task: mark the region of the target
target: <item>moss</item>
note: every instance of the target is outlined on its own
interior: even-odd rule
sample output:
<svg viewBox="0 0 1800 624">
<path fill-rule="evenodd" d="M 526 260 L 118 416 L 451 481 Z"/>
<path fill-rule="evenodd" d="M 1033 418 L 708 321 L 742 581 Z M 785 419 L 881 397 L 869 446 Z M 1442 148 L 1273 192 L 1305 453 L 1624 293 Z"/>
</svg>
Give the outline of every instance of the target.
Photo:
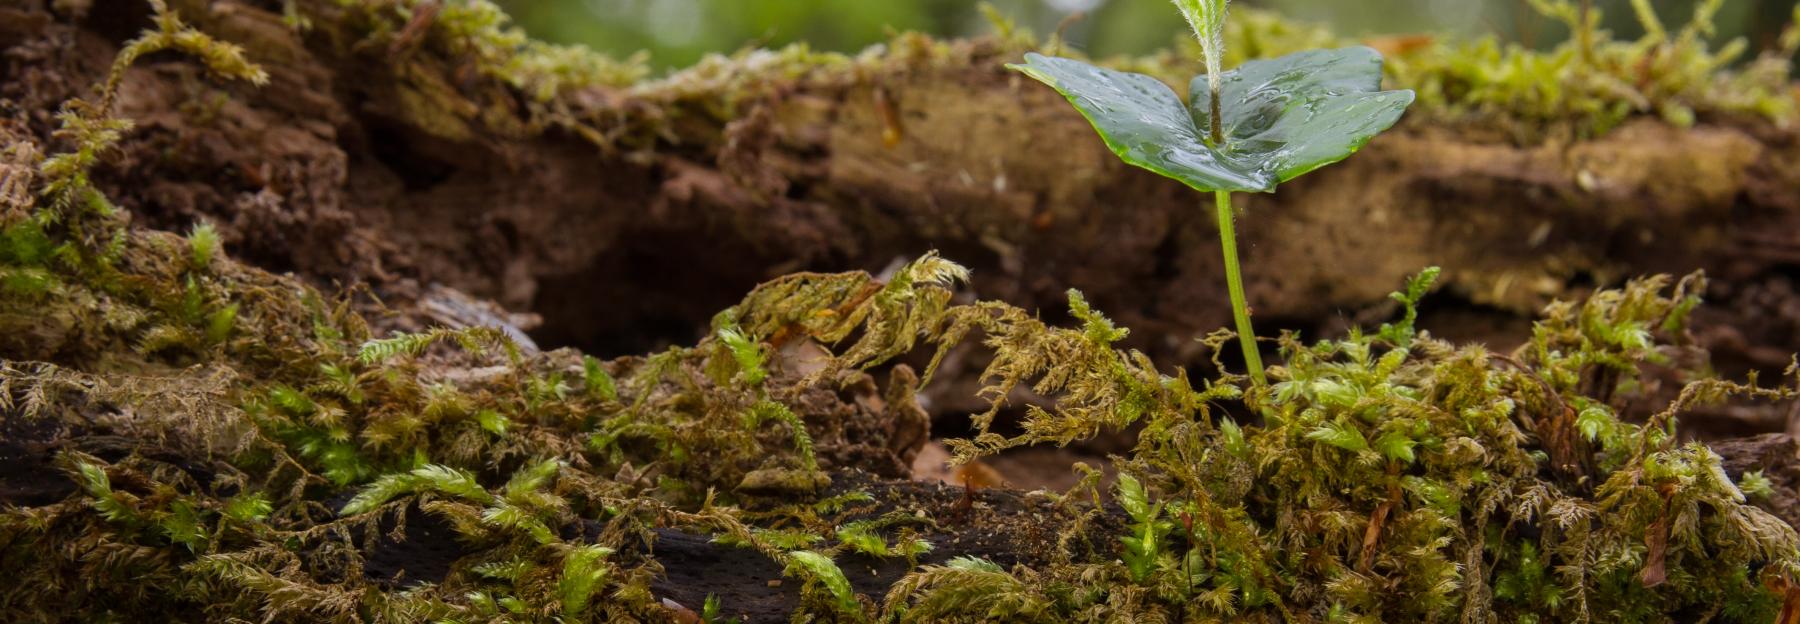
<svg viewBox="0 0 1800 624">
<path fill-rule="evenodd" d="M 81 587 L 66 601 L 48 594 L 17 608 L 177 613 L 203 605 L 258 619 L 318 616 L 475 621 L 512 613 L 641 614 L 647 603 L 594 596 L 638 596 L 654 562 L 622 540 L 649 527 L 680 527 L 725 535 L 787 563 L 821 589 L 805 608 L 916 621 L 1002 614 L 1054 620 L 1164 614 L 1199 619 L 1279 619 L 1302 613 L 1350 619 L 1423 619 L 1490 613 L 1500 617 L 1648 619 L 1705 605 L 1730 604 L 1752 620 L 1780 603 L 1762 584 L 1788 578 L 1800 558 L 1793 530 L 1747 504 L 1704 446 L 1677 444 L 1662 417 L 1645 424 L 1622 422 L 1603 398 L 1680 340 L 1697 282 L 1648 281 L 1547 310 L 1531 345 L 1508 357 L 1437 341 L 1403 319 L 1382 332 L 1308 344 L 1287 336 L 1274 387 L 1245 394 L 1236 376 L 1196 384 L 1110 346 L 1126 333 L 1072 293 L 1075 327 L 1059 329 L 999 303 L 948 304 L 955 266 L 930 256 L 883 284 L 861 274 L 794 276 L 761 287 L 727 315 L 741 327 L 735 337 L 624 364 L 523 357 L 482 382 L 427 385 L 420 357 L 476 368 L 498 356 L 481 335 L 440 331 L 367 341 L 359 321 L 322 316 L 313 294 L 285 304 L 317 329 L 287 357 L 307 360 L 270 368 L 238 345 L 191 355 L 243 375 L 221 378 L 220 392 L 195 394 L 191 377 L 163 381 L 41 367 L 6 369 L 7 391 L 38 418 L 83 424 L 94 404 L 169 405 L 167 422 L 115 421 L 108 429 L 170 439 L 164 451 L 195 459 L 211 452 L 245 489 L 210 486 L 189 468 L 136 456 L 113 463 L 74 454 L 65 459 L 83 490 L 65 502 L 4 513 L 10 567 L 35 582 Z M 877 521 L 835 521 L 868 495 L 813 501 L 817 477 L 782 435 L 763 436 L 733 412 L 931 342 L 946 347 L 978 328 L 997 355 L 990 370 L 990 397 L 1025 382 L 1058 401 L 1054 409 L 1032 410 L 1018 436 L 981 432 L 956 448 L 967 458 L 1023 444 L 1064 443 L 1135 424 L 1145 425 L 1136 451 L 1120 459 L 1124 506 L 1133 524 L 1117 536 L 1123 556 L 1008 570 L 975 559 L 921 567 L 893 588 L 882 607 L 847 599 L 822 563 L 839 550 L 916 557 L 910 514 Z M 473 548 L 445 588 L 395 592 L 342 573 L 357 560 L 352 536 L 416 507 L 454 527 Z M 798 377 L 773 367 L 763 384 L 747 383 L 748 354 L 779 340 L 849 341 L 828 370 Z M 758 490 L 785 511 L 760 518 L 810 518 L 795 528 L 772 530 L 712 501 L 761 474 L 810 486 Z M 173 280 L 192 265 L 191 245 L 147 245 L 122 270 L 168 266 Z M 56 554 L 75 544 L 130 551 L 97 572 Z M 1700 380 L 1680 405 L 1740 392 L 1785 396 L 1786 392 Z M 554 378 L 563 366 L 591 380 L 620 378 L 611 391 L 576 392 Z M 1212 405 L 1238 401 L 1259 418 L 1244 426 L 1223 420 Z M 143 587 L 190 588 L 123 597 L 123 574 Z M 324 506 L 336 482 L 359 492 L 347 504 Z M 1410 309 L 1429 287 L 1428 277 L 1396 296 Z M 602 525 L 595 541 L 567 537 L 570 526 Z M 225 277 L 244 271 L 228 258 L 215 258 L 210 270 Z M 568 441 L 586 430 L 611 442 L 583 448 Z M 632 471 L 637 462 L 663 463 L 659 480 Z M 251 336 L 273 336 L 296 328 L 252 324 Z M 837 542 L 811 559 L 785 553 L 821 544 Z M 707 375 L 708 361 L 732 364 L 724 378 Z M 796 463 L 755 468 L 769 456 Z M 703 468 L 695 458 L 747 472 Z M 176 312 L 152 307 L 150 322 Z"/>
<path fill-rule="evenodd" d="M 1418 111 L 1438 118 L 1487 120 L 1516 129 L 1524 138 L 1562 131 L 1584 136 L 1602 134 L 1632 117 L 1652 116 L 1684 128 L 1703 118 L 1759 118 L 1787 128 L 1800 118 L 1800 100 L 1794 96 L 1792 60 L 1800 49 L 1800 11 L 1781 44 L 1752 57 L 1744 40 L 1714 43 L 1712 19 L 1726 0 L 1698 3 L 1688 22 L 1671 31 L 1644 2 L 1631 3 L 1647 34 L 1635 40 L 1622 40 L 1597 29 L 1601 11 L 1594 10 L 1585 24 L 1574 0 L 1535 0 L 1529 5 L 1543 16 L 1566 22 L 1574 36 L 1544 51 L 1487 36 L 1463 40 L 1431 35 L 1401 36 L 1360 41 L 1335 34 L 1322 27 L 1286 20 L 1266 11 L 1238 8 L 1227 28 L 1227 67 L 1255 58 L 1270 58 L 1304 50 L 1366 44 L 1384 51 L 1389 88 L 1412 89 L 1419 93 Z M 1196 45 L 1183 39 L 1166 53 L 1135 59 L 1112 59 L 1112 65 L 1158 76 L 1180 87 L 1197 70 L 1190 59 L 1200 58 Z"/>
<path fill-rule="evenodd" d="M 1692 125 L 1700 115 L 1760 117 L 1784 126 L 1793 123 L 1800 110 L 1791 90 L 1791 49 L 1770 50 L 1736 70 L 1729 68 L 1746 55 L 1746 43 L 1739 39 L 1715 48 L 1709 40 L 1712 29 L 1711 17 L 1722 3 L 1716 0 L 1698 5 L 1691 21 L 1675 32 L 1662 28 L 1654 13 L 1640 8 L 1636 13 L 1648 32 L 1640 40 L 1619 40 L 1580 24 L 1567 1 L 1533 3 L 1547 14 L 1570 21 L 1575 32 L 1587 34 L 1587 49 L 1580 36 L 1543 53 L 1489 39 L 1439 43 L 1417 53 L 1401 56 L 1390 71 L 1397 82 L 1419 91 L 1424 105 L 1452 114 L 1505 114 L 1528 122 L 1543 123 L 1568 120 L 1584 133 L 1602 133 L 1631 116 L 1652 115 L 1681 127 Z"/>
<path fill-rule="evenodd" d="M 610 152 L 672 149 L 718 133 L 721 126 L 743 116 L 748 107 L 789 89 L 840 90 L 919 71 L 994 71 L 1033 48 L 1068 53 L 1056 37 L 1042 42 L 994 17 L 998 36 L 973 42 L 942 41 L 908 32 L 858 54 L 817 52 L 804 45 L 709 56 L 690 68 L 654 78 L 641 58 L 614 59 L 577 46 L 557 46 L 529 39 L 490 1 L 387 0 L 353 3 L 306 0 L 285 4 L 315 39 L 329 40 L 340 52 L 380 66 L 397 113 L 419 129 L 455 141 L 473 141 L 485 134 L 512 139 L 565 131 Z M 1639 11 L 1651 32 L 1638 40 L 1621 40 L 1587 27 L 1574 29 L 1581 35 L 1544 52 L 1504 43 L 1493 37 L 1460 40 L 1425 35 L 1368 41 L 1386 51 L 1391 86 L 1419 91 L 1423 110 L 1443 118 L 1486 120 L 1527 139 L 1551 133 L 1600 134 L 1632 117 L 1656 116 L 1681 126 L 1712 118 L 1749 116 L 1788 126 L 1800 112 L 1791 87 L 1794 44 L 1748 59 L 1744 42 L 1711 43 L 1711 18 L 1721 0 L 1712 0 L 1679 29 L 1664 28 Z M 1227 65 L 1309 49 L 1364 43 L 1262 11 L 1241 8 L 1227 30 Z M 1107 59 L 1107 64 L 1184 83 L 1195 72 L 1193 42 L 1182 39 L 1165 52 L 1138 58 Z M 1572 20 L 1571 0 L 1543 0 L 1532 5 L 1547 15 Z"/>
<path fill-rule="evenodd" d="M 1311 343 L 1284 335 L 1273 386 L 1251 389 L 1241 376 L 1196 379 L 1115 345 L 1129 333 L 1072 291 L 1069 328 L 1000 302 L 955 300 L 966 270 L 929 253 L 882 281 L 863 273 L 790 275 L 759 287 L 718 317 L 713 336 L 654 355 L 605 362 L 566 352 L 527 356 L 498 329 L 443 328 L 378 337 L 350 303 L 227 258 L 203 228 L 188 237 L 131 229 L 84 177 L 127 126 L 102 106 L 71 105 L 64 117 L 73 150 L 47 159 L 29 211 L 8 215 L 0 245 L 0 319 L 11 361 L 0 364 L 0 405 L 7 427 L 32 425 L 72 445 L 53 460 L 72 487 L 61 500 L 0 511 L 0 567 L 23 589 L 0 602 L 4 619 L 237 619 L 273 621 L 463 621 L 668 618 L 649 586 L 661 565 L 645 544 L 669 528 L 720 537 L 784 565 L 806 588 L 801 617 L 918 621 L 1176 619 L 1203 621 L 1497 619 L 1647 621 L 1711 610 L 1727 621 L 1768 621 L 1800 571 L 1800 537 L 1746 500 L 1767 484 L 1731 482 L 1710 450 L 1674 436 L 1675 419 L 1692 405 L 1735 397 L 1790 398 L 1792 391 L 1708 378 L 1700 370 L 1673 404 L 1644 423 L 1621 419 L 1618 407 L 1648 365 L 1673 366 L 1703 280 L 1651 278 L 1546 309 L 1528 345 L 1512 355 L 1437 340 L 1414 324 L 1431 272 L 1395 294 L 1406 312 L 1381 330 Z M 1105 518 L 1096 472 L 1058 500 L 1072 513 L 1046 516 L 1041 562 L 1009 568 L 967 557 L 913 567 L 932 531 L 955 531 L 924 506 L 870 518 L 867 494 L 833 494 L 824 486 L 850 466 L 827 452 L 846 436 L 836 392 L 869 381 L 864 371 L 926 349 L 942 354 L 975 336 L 992 357 L 983 377 L 992 408 L 974 417 L 975 436 L 950 443 L 961 461 L 1034 444 L 1066 444 L 1136 427 L 1138 446 L 1116 460 L 1122 521 L 1099 553 L 1072 546 Z M 462 547 L 441 580 L 404 589 L 369 574 L 371 543 L 425 517 L 448 527 Z M 493 12 L 476 4 L 443 9 L 439 46 L 505 68 L 519 52 Z M 878 606 L 855 595 L 834 558 L 854 553 L 908 560 L 910 571 Z M 145 36 L 252 80 L 260 74 L 159 8 L 158 29 Z M 1055 403 L 1026 409 L 1020 431 L 997 431 L 993 422 L 1014 389 L 1026 385 Z M 1251 19 L 1242 36 L 1268 51 L 1321 35 Z M 415 5 L 369 5 L 372 37 L 404 38 Z M 786 57 L 738 57 L 786 80 L 821 61 L 802 49 Z M 882 58 L 933 63 L 951 50 L 911 37 Z M 593 76 L 512 85 L 565 93 Z M 781 355 L 798 344 L 829 354 L 807 366 Z M 1625 45 L 1593 38 L 1600 64 Z M 643 90 L 680 93 L 694 74 Z"/>
<path fill-rule="evenodd" d="M 1654 279 L 1549 310 L 1531 346 L 1506 359 L 1403 329 L 1308 345 L 1289 336 L 1275 387 L 1244 396 L 1235 377 L 1193 385 L 1111 345 L 1125 332 L 1072 295 L 1077 328 L 1051 327 L 1002 304 L 946 305 L 951 265 L 929 258 L 885 285 L 859 274 L 798 276 L 764 286 L 733 311 L 744 330 L 733 342 L 854 337 L 833 370 L 870 365 L 921 339 L 947 345 L 978 328 L 998 354 L 989 377 L 995 397 L 1024 382 L 1059 400 L 1056 409 L 1032 411 L 1019 437 L 984 432 L 956 448 L 969 457 L 1020 444 L 1068 442 L 1139 422 L 1146 425 L 1137 450 L 1121 460 L 1135 529 L 1118 536 L 1130 556 L 1008 571 L 973 561 L 921 568 L 892 591 L 884 613 L 910 620 L 999 612 L 1056 619 L 1117 614 L 1266 619 L 1304 612 L 1353 618 L 1438 618 L 1464 612 L 1574 619 L 1621 613 L 1646 617 L 1707 604 L 1775 605 L 1760 583 L 1793 573 L 1797 542 L 1791 529 L 1745 503 L 1705 447 L 1677 444 L 1662 425 L 1620 422 L 1599 398 L 1609 369 L 1615 385 L 1678 335 L 1692 281 L 1671 295 Z M 322 365 L 254 370 L 231 346 L 202 357 L 259 376 L 235 378 L 217 395 L 154 389 L 144 381 L 41 369 L 8 369 L 9 396 L 24 396 L 39 416 L 81 422 L 82 398 L 143 406 L 154 391 L 219 414 L 215 427 L 171 421 L 179 454 L 217 448 L 255 497 L 209 488 L 185 469 L 138 457 L 118 463 L 71 457 L 84 490 L 64 503 L 6 513 L 10 561 L 39 582 L 68 583 L 82 573 L 80 602 L 167 613 L 206 603 L 250 618 L 385 612 L 470 621 L 513 611 L 632 613 L 633 603 L 588 598 L 629 592 L 652 561 L 635 554 L 603 564 L 594 553 L 624 553 L 622 541 L 568 542 L 564 528 L 595 517 L 612 526 L 686 526 L 733 535 L 778 557 L 787 550 L 727 513 L 620 471 L 631 457 L 660 458 L 688 492 L 735 483 L 729 473 L 684 466 L 677 448 L 715 464 L 733 457 L 787 455 L 791 447 L 707 414 L 753 404 L 801 379 L 776 373 L 759 386 L 734 373 L 720 386 L 701 373 L 709 359 L 741 366 L 744 347 L 679 349 L 623 369 L 616 396 L 557 390 L 542 362 L 522 361 L 492 379 L 460 387 L 423 385 L 417 356 L 482 360 L 470 351 L 435 352 L 415 334 L 370 342 L 328 337 L 294 354 Z M 474 545 L 460 592 L 381 594 L 373 612 L 361 581 L 338 576 L 323 553 L 351 554 L 340 540 L 414 505 L 444 519 Z M 893 543 L 872 532 L 893 525 L 829 523 L 816 530 L 851 549 L 892 550 L 910 543 L 903 530 Z M 95 575 L 56 555 L 74 539 L 135 552 Z M 876 614 L 876 607 L 846 600 L 821 564 L 811 559 L 806 574 L 827 590 L 808 605 L 834 612 Z M 1590 467 L 1558 465 L 1554 428 L 1569 425 L 1590 448 Z M 116 601 L 123 573 L 150 587 L 181 587 L 206 577 L 208 590 Z M 1259 422 L 1227 426 L 1208 405 L 1240 396 Z M 361 492 L 339 510 L 318 507 L 335 489 L 317 470 Z M 558 441 L 587 427 L 613 439 L 596 450 Z M 1777 392 L 1700 382 L 1692 399 L 1733 391 Z M 158 247 L 172 266 L 190 264 L 186 246 Z M 283 535 L 300 536 L 300 555 L 270 550 Z M 810 501 L 812 487 L 781 489 L 781 500 Z M 498 431 L 481 423 L 481 414 L 501 414 L 511 425 Z M 1558 407 L 1585 412 L 1578 425 L 1556 420 Z M 1420 280 L 1400 298 L 1411 307 L 1427 283 Z M 222 520 L 241 528 L 223 533 L 197 531 Z M 244 597 L 269 590 L 284 598 L 259 604 Z M 222 257 L 211 264 L 227 276 L 238 269 Z M 784 482 L 817 472 L 788 469 Z M 972 596 L 971 586 L 1005 593 Z M 493 466 L 515 467 L 496 481 Z M 1642 580 L 1657 565 L 1661 582 Z"/>
</svg>

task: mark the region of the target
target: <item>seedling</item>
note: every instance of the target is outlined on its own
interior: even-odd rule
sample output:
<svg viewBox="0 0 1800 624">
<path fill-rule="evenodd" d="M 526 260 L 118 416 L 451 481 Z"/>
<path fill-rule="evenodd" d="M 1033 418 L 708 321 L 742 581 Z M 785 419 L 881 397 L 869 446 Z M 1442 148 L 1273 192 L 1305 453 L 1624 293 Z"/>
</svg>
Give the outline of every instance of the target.
<svg viewBox="0 0 1800 624">
<path fill-rule="evenodd" d="M 1151 76 L 1112 70 L 1069 59 L 1028 54 L 1024 65 L 1008 65 L 1060 91 L 1093 125 L 1104 141 L 1125 162 L 1183 182 L 1196 190 L 1214 193 L 1227 280 L 1237 331 L 1251 377 L 1259 387 L 1266 384 L 1244 291 L 1237 253 L 1231 192 L 1274 192 L 1277 185 L 1348 157 L 1377 135 L 1393 126 L 1416 97 L 1412 91 L 1381 91 L 1382 59 L 1377 51 L 1364 47 L 1300 52 L 1276 59 L 1251 61 L 1232 71 L 1221 71 L 1227 0 L 1174 0 L 1200 41 L 1207 73 L 1192 80 L 1187 105 L 1169 87 Z"/>
</svg>

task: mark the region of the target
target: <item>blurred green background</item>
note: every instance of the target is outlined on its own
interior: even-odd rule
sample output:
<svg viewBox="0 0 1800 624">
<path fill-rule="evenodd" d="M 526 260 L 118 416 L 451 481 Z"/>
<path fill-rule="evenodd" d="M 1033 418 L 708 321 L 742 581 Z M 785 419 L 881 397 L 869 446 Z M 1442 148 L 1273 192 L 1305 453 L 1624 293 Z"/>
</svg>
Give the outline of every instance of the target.
<svg viewBox="0 0 1800 624">
<path fill-rule="evenodd" d="M 688 66 L 708 52 L 730 52 L 746 46 L 775 46 L 804 41 L 821 50 L 854 51 L 884 41 L 893 30 L 916 30 L 943 36 L 977 35 L 991 28 L 973 0 L 498 0 L 532 36 L 555 42 L 580 43 L 622 58 L 642 49 L 649 52 L 652 65 L 664 69 Z M 1563 28 L 1533 11 L 1525 0 L 1237 0 L 1234 4 L 1275 10 L 1290 17 L 1332 25 L 1340 33 L 1354 35 L 1425 32 L 1496 35 L 1535 46 L 1550 46 L 1566 37 Z M 1070 44 L 1098 55 L 1148 52 L 1168 45 L 1185 27 L 1169 0 L 991 0 L 1000 11 L 1041 34 L 1052 32 L 1072 14 L 1085 13 L 1085 19 L 1069 22 L 1064 32 Z M 1727 0 L 1717 20 L 1720 37 L 1746 36 L 1756 49 L 1773 44 L 1799 0 Z M 1628 0 L 1594 0 L 1607 14 L 1606 27 L 1623 37 L 1640 34 Z M 1653 0 L 1662 20 L 1671 25 L 1685 23 L 1700 0 Z"/>
</svg>

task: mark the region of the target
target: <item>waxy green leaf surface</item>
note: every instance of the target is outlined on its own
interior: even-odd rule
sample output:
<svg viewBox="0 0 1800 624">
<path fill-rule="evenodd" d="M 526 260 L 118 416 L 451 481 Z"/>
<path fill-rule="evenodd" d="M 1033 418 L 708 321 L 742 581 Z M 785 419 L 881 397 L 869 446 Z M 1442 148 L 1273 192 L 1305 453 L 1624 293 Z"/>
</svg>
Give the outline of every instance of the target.
<svg viewBox="0 0 1800 624">
<path fill-rule="evenodd" d="M 1414 98 L 1412 91 L 1380 91 L 1382 58 L 1372 48 L 1353 48 L 1302 52 L 1275 59 L 1251 61 L 1222 75 L 1223 146 L 1210 143 L 1210 96 L 1205 75 L 1193 79 L 1189 107 L 1166 85 L 1150 76 L 1101 68 L 1075 60 L 1029 54 L 1025 64 L 1009 66 L 1057 89 L 1092 123 L 1108 146 L 1126 162 L 1177 179 L 1200 191 L 1273 192 L 1278 184 L 1344 159 L 1397 122 Z"/>
</svg>

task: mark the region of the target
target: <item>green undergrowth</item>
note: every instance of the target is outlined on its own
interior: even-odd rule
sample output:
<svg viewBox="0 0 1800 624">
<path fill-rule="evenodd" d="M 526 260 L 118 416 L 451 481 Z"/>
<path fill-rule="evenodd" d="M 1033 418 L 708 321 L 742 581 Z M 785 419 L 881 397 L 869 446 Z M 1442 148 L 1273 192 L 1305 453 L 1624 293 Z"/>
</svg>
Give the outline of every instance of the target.
<svg viewBox="0 0 1800 624">
<path fill-rule="evenodd" d="M 497 328 L 438 328 L 409 333 L 378 332 L 351 293 L 333 295 L 236 263 L 204 224 L 184 235 L 138 230 L 88 182 L 88 172 L 130 126 L 110 115 L 111 85 L 94 104 L 72 103 L 63 116 L 68 145 L 36 162 L 34 206 L 0 215 L 0 491 L 9 503 L 0 512 L 0 619 L 7 621 L 530 622 L 677 620 L 652 586 L 666 571 L 651 546 L 673 529 L 764 556 L 797 587 L 796 621 L 1772 621 L 1800 571 L 1800 537 L 1760 507 L 1722 469 L 1716 453 L 1675 436 L 1679 418 L 1692 406 L 1741 398 L 1791 398 L 1791 390 L 1713 379 L 1695 364 L 1685 325 L 1704 283 L 1651 278 L 1545 309 L 1528 344 L 1510 355 L 1436 339 L 1413 324 L 1436 272 L 1426 272 L 1396 294 L 1405 315 L 1376 330 L 1311 343 L 1286 334 L 1267 387 L 1230 373 L 1200 378 L 1116 346 L 1128 333 L 1071 291 L 1068 328 L 1002 302 L 956 302 L 962 267 L 929 253 L 882 280 L 863 273 L 789 275 L 760 286 L 716 318 L 707 339 L 659 353 L 604 362 L 570 352 L 526 353 Z M 982 378 L 993 409 L 972 416 L 976 435 L 949 444 L 964 462 L 1021 446 L 1076 443 L 1112 431 L 1136 431 L 1137 447 L 1115 459 L 1116 487 L 1091 468 L 1074 491 L 1051 494 L 1061 512 L 1030 519 L 1057 538 L 1016 565 L 938 553 L 931 538 L 971 530 L 948 515 L 829 486 L 890 451 L 867 446 L 900 412 L 857 406 L 876 394 L 899 406 L 930 380 L 948 348 L 973 343 L 992 356 Z M 221 76 L 262 80 L 235 47 L 208 38 L 157 5 L 158 28 L 132 44 L 141 53 L 170 47 L 195 55 Z M 457 545 L 438 576 L 393 576 L 376 565 L 384 544 L 427 520 L 449 528 Z M 1644 422 L 1619 416 L 1652 366 L 1688 376 L 1678 399 Z M 858 594 L 839 562 L 853 556 L 906 562 L 909 572 L 881 597 Z M 1017 430 L 995 425 L 1020 386 L 1054 401 L 1025 408 Z M 869 372 L 915 353 L 935 355 L 919 377 L 896 365 L 880 390 Z M 734 606 L 707 600 L 696 613 L 721 622 Z M 1115 524 L 1097 547 L 1078 537 Z M 1232 335 L 1205 338 L 1215 353 Z"/>
<path fill-rule="evenodd" d="M 1700 116 L 1766 119 L 1787 128 L 1800 118 L 1800 94 L 1793 81 L 1792 61 L 1800 50 L 1800 7 L 1796 11 L 1777 47 L 1754 51 L 1744 39 L 1715 42 L 1713 19 L 1727 0 L 1706 0 L 1694 3 L 1693 14 L 1680 21 L 1661 18 L 1648 0 L 1631 0 L 1631 9 L 1646 33 L 1635 40 L 1618 39 L 1598 27 L 1601 11 L 1593 10 L 1585 22 L 1574 0 L 1532 0 L 1531 4 L 1541 13 L 1568 24 L 1575 37 L 1543 53 L 1485 38 L 1471 41 L 1444 41 L 1403 57 L 1391 67 L 1393 79 L 1419 91 L 1424 105 L 1453 113 L 1500 113 L 1535 122 L 1571 121 L 1584 133 L 1601 134 L 1633 116 L 1651 115 L 1683 128 L 1693 125 Z"/>
<path fill-rule="evenodd" d="M 1611 5 L 1631 12 L 1646 33 L 1635 39 L 1621 39 L 1598 27 L 1603 13 L 1597 7 L 1584 16 L 1578 0 L 1530 0 L 1532 11 L 1566 25 L 1572 36 L 1542 51 L 1489 36 L 1466 39 L 1432 35 L 1400 36 L 1361 41 L 1341 37 L 1324 28 L 1285 20 L 1269 12 L 1239 9 L 1227 28 L 1227 68 L 1249 59 L 1274 57 L 1299 51 L 1369 43 L 1383 50 L 1389 88 L 1416 90 L 1419 100 L 1415 109 L 1440 120 L 1485 119 L 1517 126 L 1520 136 L 1538 136 L 1561 127 L 1581 136 L 1598 136 L 1634 117 L 1655 117 L 1685 129 L 1700 119 L 1763 119 L 1785 128 L 1800 120 L 1800 91 L 1796 91 L 1792 63 L 1800 48 L 1800 8 L 1796 11 L 1783 37 L 1770 49 L 1753 50 L 1743 38 L 1716 42 L 1713 18 L 1729 0 L 1695 2 L 1691 14 L 1678 17 L 1660 13 L 1646 0 Z M 1197 58 L 1197 50 L 1179 50 L 1141 62 L 1147 69 L 1179 85 L 1186 73 L 1158 71 L 1179 59 Z M 1196 47 L 1183 39 L 1176 47 Z"/>
</svg>

